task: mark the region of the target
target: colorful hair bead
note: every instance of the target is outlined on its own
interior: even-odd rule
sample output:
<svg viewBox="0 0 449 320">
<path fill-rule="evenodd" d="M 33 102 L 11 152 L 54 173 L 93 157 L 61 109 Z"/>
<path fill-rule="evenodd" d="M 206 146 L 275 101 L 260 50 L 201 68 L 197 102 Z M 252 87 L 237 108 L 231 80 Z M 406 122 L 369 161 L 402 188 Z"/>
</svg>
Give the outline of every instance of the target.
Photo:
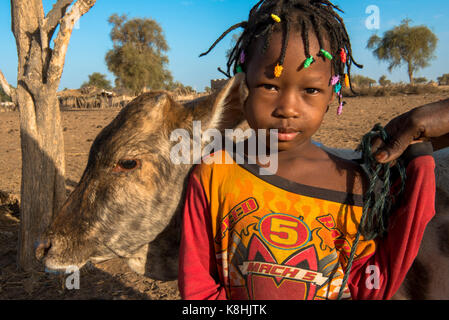
<svg viewBox="0 0 449 320">
<path fill-rule="evenodd" d="M 340 80 L 340 76 L 338 75 L 336 75 L 332 77 L 331 80 L 331 85 L 333 86 L 337 84 Z"/>
<path fill-rule="evenodd" d="M 342 63 L 346 63 L 347 59 L 347 55 L 345 50 L 346 49 L 342 48 L 341 47 L 340 56 Z"/>
<path fill-rule="evenodd" d="M 283 70 L 283 66 L 282 66 L 278 64 L 277 64 L 274 71 L 274 74 L 276 78 L 280 78 L 282 74 Z"/>
<path fill-rule="evenodd" d="M 241 64 L 244 64 L 245 62 L 246 56 L 244 51 L 241 51 L 240 58 L 240 60 L 239 58 Z"/>
<path fill-rule="evenodd" d="M 304 64 L 304 68 L 306 69 L 306 68 L 310 67 L 310 66 L 314 61 L 314 60 L 313 56 L 311 56 L 307 58 Z"/>
<path fill-rule="evenodd" d="M 337 110 L 337 115 L 340 116 L 342 114 L 343 110 L 344 102 L 341 102 Z"/>
<path fill-rule="evenodd" d="M 345 74 L 345 85 L 346 87 L 350 87 L 350 80 L 348 74 Z"/>
<path fill-rule="evenodd" d="M 341 91 L 342 87 L 341 83 L 337 83 L 334 88 L 336 93 L 339 93 Z"/>
<path fill-rule="evenodd" d="M 237 73 L 242 73 L 243 71 L 242 67 L 240 66 L 242 65 L 237 65 L 236 70 Z"/>
<path fill-rule="evenodd" d="M 278 16 L 274 14 L 271 14 L 271 18 L 276 22 L 279 23 L 281 22 L 281 18 Z"/>
<path fill-rule="evenodd" d="M 330 53 L 323 49 L 321 49 L 320 52 L 323 56 L 330 60 L 334 59 L 333 58 L 333 57 Z"/>
</svg>

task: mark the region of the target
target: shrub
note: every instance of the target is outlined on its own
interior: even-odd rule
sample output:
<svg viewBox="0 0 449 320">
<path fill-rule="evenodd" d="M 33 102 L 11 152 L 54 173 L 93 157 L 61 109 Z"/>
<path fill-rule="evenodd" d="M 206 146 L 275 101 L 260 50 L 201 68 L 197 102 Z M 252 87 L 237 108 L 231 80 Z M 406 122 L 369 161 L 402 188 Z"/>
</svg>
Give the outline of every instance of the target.
<svg viewBox="0 0 449 320">
<path fill-rule="evenodd" d="M 437 78 L 439 85 L 449 85 L 449 72 L 448 74 L 444 74 L 440 77 Z"/>
</svg>

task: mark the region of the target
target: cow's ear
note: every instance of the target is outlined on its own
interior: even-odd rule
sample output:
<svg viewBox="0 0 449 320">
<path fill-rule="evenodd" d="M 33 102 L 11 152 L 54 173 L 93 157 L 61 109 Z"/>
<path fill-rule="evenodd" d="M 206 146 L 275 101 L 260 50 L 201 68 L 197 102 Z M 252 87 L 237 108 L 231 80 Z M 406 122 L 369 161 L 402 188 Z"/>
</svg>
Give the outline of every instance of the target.
<svg viewBox="0 0 449 320">
<path fill-rule="evenodd" d="M 151 91 L 153 92 L 143 93 L 137 97 L 126 106 L 126 109 L 129 117 L 134 114 L 138 115 L 139 118 L 143 118 L 153 124 L 161 123 L 165 119 L 165 115 L 172 106 L 176 104 L 172 99 L 169 93 L 162 91 Z M 132 123 L 130 124 L 134 126 L 136 124 Z"/>
<path fill-rule="evenodd" d="M 243 107 L 248 96 L 248 89 L 246 83 L 246 73 L 238 73 L 233 78 L 229 79 L 222 89 L 217 94 L 213 104 L 212 113 L 212 117 L 208 126 L 208 128 L 226 129 L 234 128 L 241 124 L 245 119 L 243 111 Z"/>
</svg>

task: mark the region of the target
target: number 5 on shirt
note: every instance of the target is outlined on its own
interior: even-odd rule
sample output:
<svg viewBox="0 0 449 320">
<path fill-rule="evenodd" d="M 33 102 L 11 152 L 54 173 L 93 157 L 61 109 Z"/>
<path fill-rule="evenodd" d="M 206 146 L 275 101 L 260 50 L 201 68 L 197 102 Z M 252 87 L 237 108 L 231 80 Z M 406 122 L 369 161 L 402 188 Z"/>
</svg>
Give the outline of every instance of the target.
<svg viewBox="0 0 449 320">
<path fill-rule="evenodd" d="M 288 250 L 298 249 L 306 244 L 310 241 L 310 231 L 306 224 L 299 218 L 287 214 L 273 213 L 275 214 L 270 214 L 262 218 L 259 224 L 260 233 L 265 242 L 277 248 Z"/>
</svg>

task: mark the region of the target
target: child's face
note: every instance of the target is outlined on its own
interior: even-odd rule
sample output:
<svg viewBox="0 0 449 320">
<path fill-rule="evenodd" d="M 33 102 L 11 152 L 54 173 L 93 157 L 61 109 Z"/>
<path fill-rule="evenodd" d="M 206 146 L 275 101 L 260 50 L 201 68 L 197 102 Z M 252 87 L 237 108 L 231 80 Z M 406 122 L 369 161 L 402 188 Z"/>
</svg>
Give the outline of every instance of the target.
<svg viewBox="0 0 449 320">
<path fill-rule="evenodd" d="M 314 56 L 315 62 L 307 69 L 302 68 L 306 59 L 301 35 L 297 32 L 291 32 L 284 62 L 284 69 L 280 78 L 275 78 L 274 70 L 280 55 L 282 44 L 282 33 L 276 32 L 272 36 L 269 48 L 265 54 L 261 53 L 264 40 L 260 40 L 254 45 L 247 69 L 247 83 L 249 90 L 249 95 L 244 109 L 246 118 L 252 129 L 279 129 L 278 144 L 279 151 L 286 151 L 311 142 L 312 135 L 319 129 L 329 104 L 334 97 L 333 88 L 330 84 L 331 72 L 331 64 L 328 59 L 324 60 L 316 55 L 320 50 L 318 41 L 311 31 L 309 52 Z"/>
</svg>

